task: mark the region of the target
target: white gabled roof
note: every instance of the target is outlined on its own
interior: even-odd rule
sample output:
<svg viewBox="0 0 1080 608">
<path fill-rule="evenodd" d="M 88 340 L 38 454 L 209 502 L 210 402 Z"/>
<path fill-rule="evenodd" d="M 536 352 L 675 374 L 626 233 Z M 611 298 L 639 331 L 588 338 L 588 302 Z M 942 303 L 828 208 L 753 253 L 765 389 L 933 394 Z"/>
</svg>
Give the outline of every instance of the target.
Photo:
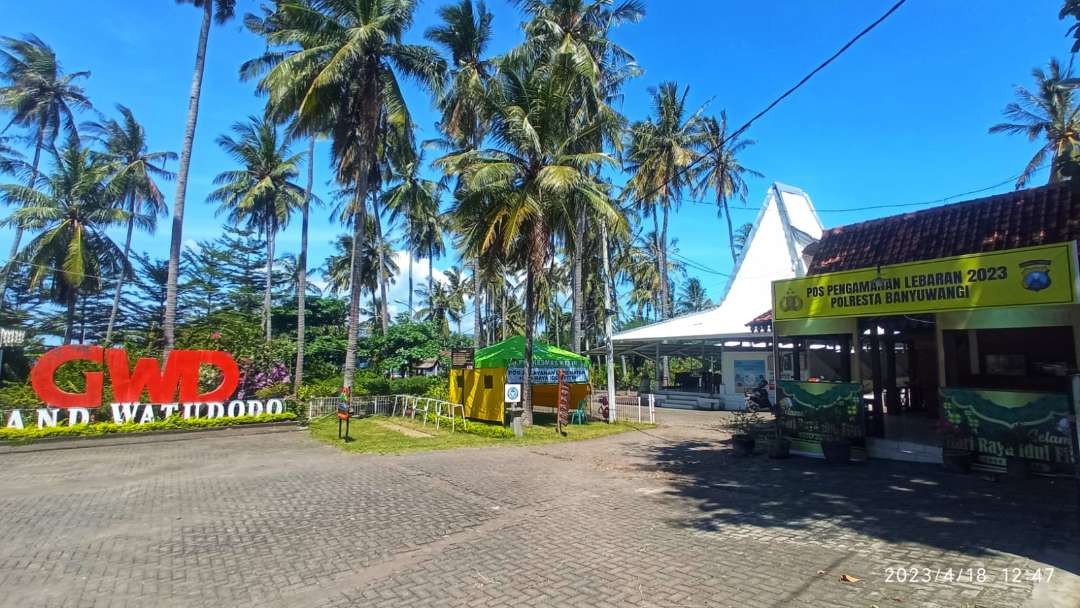
<svg viewBox="0 0 1080 608">
<path fill-rule="evenodd" d="M 613 336 L 613 342 L 676 339 L 710 339 L 749 335 L 748 321 L 771 309 L 771 282 L 805 275 L 806 266 L 801 253 L 808 244 L 821 238 L 823 229 L 809 196 L 800 189 L 776 182 L 770 188 L 718 307 L 626 331 Z"/>
</svg>

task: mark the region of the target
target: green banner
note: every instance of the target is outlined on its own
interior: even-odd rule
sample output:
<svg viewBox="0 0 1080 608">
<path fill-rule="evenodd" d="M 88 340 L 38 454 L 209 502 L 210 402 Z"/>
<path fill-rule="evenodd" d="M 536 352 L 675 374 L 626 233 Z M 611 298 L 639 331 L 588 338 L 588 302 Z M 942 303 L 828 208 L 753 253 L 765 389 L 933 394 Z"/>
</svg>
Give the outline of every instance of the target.
<svg viewBox="0 0 1080 608">
<path fill-rule="evenodd" d="M 1064 394 L 949 388 L 941 388 L 940 393 L 944 415 L 947 421 L 959 429 L 958 436 L 947 438 L 945 447 L 973 450 L 982 462 L 998 465 L 1003 464 L 1005 456 L 1018 456 L 1031 460 L 1053 463 L 1070 464 L 1074 461 L 1069 417 L 1071 405 L 1068 395 Z"/>
<path fill-rule="evenodd" d="M 827 435 L 857 440 L 865 437 L 861 413 L 861 386 L 856 383 L 819 383 L 782 380 L 779 384 L 779 403 L 784 413 L 785 432 L 791 440 L 793 451 L 817 454 L 821 452 L 820 442 Z"/>
</svg>

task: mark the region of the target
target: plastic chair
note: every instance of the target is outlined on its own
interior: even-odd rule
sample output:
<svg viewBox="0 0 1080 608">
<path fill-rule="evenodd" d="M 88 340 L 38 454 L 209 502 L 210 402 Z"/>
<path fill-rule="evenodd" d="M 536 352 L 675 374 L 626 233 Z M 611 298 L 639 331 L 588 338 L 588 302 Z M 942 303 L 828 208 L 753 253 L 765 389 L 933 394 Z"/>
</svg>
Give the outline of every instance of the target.
<svg viewBox="0 0 1080 608">
<path fill-rule="evenodd" d="M 584 402 L 581 402 L 575 410 L 571 414 L 570 424 L 586 424 L 588 420 Z"/>
</svg>

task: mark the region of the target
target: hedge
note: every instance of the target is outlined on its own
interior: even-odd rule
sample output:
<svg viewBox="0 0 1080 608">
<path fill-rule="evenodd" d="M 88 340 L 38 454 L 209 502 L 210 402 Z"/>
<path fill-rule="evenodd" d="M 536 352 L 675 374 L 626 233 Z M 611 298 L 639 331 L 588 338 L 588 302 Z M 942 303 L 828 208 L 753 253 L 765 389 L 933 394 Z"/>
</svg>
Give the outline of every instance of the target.
<svg viewBox="0 0 1080 608">
<path fill-rule="evenodd" d="M 39 439 L 55 437 L 89 437 L 113 434 L 124 434 L 171 430 L 190 430 L 225 427 L 249 424 L 293 421 L 297 419 L 297 414 L 290 412 L 278 414 L 215 418 L 194 418 L 186 419 L 176 416 L 144 424 L 105 422 L 78 425 L 20 429 L 6 428 L 0 429 L 0 440 L 21 441 L 31 441 Z"/>
</svg>

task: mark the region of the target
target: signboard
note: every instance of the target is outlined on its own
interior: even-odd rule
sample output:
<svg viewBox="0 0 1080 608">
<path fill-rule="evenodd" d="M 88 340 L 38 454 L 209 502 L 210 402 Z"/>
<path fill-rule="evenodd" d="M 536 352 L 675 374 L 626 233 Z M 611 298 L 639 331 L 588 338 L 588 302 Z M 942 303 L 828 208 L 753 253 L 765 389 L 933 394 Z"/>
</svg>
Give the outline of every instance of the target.
<svg viewBox="0 0 1080 608">
<path fill-rule="evenodd" d="M 766 361 L 763 359 L 736 359 L 734 362 L 734 382 L 736 392 L 743 392 L 754 389 L 761 385 L 766 378 Z"/>
<path fill-rule="evenodd" d="M 563 370 L 558 370 L 557 374 L 558 378 L 558 399 L 557 424 L 560 431 L 569 424 L 569 409 L 570 389 L 566 377 Z"/>
<path fill-rule="evenodd" d="M 782 380 L 779 384 L 778 402 L 784 414 L 783 424 L 786 436 L 790 437 L 793 452 L 821 456 L 822 452 L 821 443 L 826 434 L 851 439 L 858 439 L 864 436 L 863 423 L 860 415 L 862 398 L 859 383 L 819 383 L 788 381 Z"/>
<path fill-rule="evenodd" d="M 451 352 L 451 365 L 452 369 L 474 369 L 475 355 L 475 348 L 454 348 Z"/>
<path fill-rule="evenodd" d="M 7 347 L 21 346 L 25 341 L 26 331 L 17 329 L 0 328 L 0 348 Z"/>
<path fill-rule="evenodd" d="M 1077 252 L 1074 242 L 975 254 L 812 276 L 773 282 L 774 315 L 777 320 L 909 314 L 1013 306 L 1056 304 L 1071 304 L 1077 302 Z"/>
<path fill-rule="evenodd" d="M 176 415 L 186 418 L 220 418 L 283 413 L 284 406 L 281 400 L 229 400 L 236 392 L 240 379 L 239 366 L 230 354 L 220 351 L 172 351 L 163 368 L 155 358 L 138 359 L 131 367 L 126 351 L 93 346 L 68 345 L 47 351 L 37 360 L 29 375 L 34 393 L 48 406 L 37 410 L 37 427 L 57 426 L 60 409 L 67 409 L 69 425 L 90 422 L 90 410 L 107 405 L 102 402 L 107 370 L 113 402 L 109 403 L 113 423 L 133 422 L 141 424 Z M 77 362 L 99 368 L 82 372 L 84 379 L 82 392 L 67 392 L 56 384 L 55 375 L 60 366 Z M 201 366 L 215 367 L 221 379 L 218 386 L 205 391 L 200 387 L 199 374 Z M 6 428 L 23 428 L 24 422 L 20 410 L 13 410 L 7 415 Z M 142 401 L 145 394 L 149 402 Z"/>
<path fill-rule="evenodd" d="M 522 388 L 520 384 L 504 384 L 504 402 L 514 404 L 520 403 L 522 399 Z"/>
<path fill-rule="evenodd" d="M 1005 467 L 1005 456 L 1018 456 L 1030 460 L 1053 464 L 1070 465 L 1074 462 L 1070 419 L 1071 402 L 1067 394 L 951 388 L 941 388 L 940 392 L 944 418 L 958 429 L 956 436 L 946 438 L 946 447 L 974 452 L 978 463 L 992 467 Z"/>
<path fill-rule="evenodd" d="M 589 383 L 588 369 L 582 366 L 568 367 L 558 365 L 544 364 L 538 365 L 534 364 L 531 371 L 532 384 L 545 384 L 549 385 L 558 384 L 560 371 L 564 374 L 568 383 L 573 384 L 585 384 Z M 506 383 L 523 384 L 524 377 L 523 368 L 519 366 L 512 366 L 507 368 L 507 376 Z"/>
</svg>

